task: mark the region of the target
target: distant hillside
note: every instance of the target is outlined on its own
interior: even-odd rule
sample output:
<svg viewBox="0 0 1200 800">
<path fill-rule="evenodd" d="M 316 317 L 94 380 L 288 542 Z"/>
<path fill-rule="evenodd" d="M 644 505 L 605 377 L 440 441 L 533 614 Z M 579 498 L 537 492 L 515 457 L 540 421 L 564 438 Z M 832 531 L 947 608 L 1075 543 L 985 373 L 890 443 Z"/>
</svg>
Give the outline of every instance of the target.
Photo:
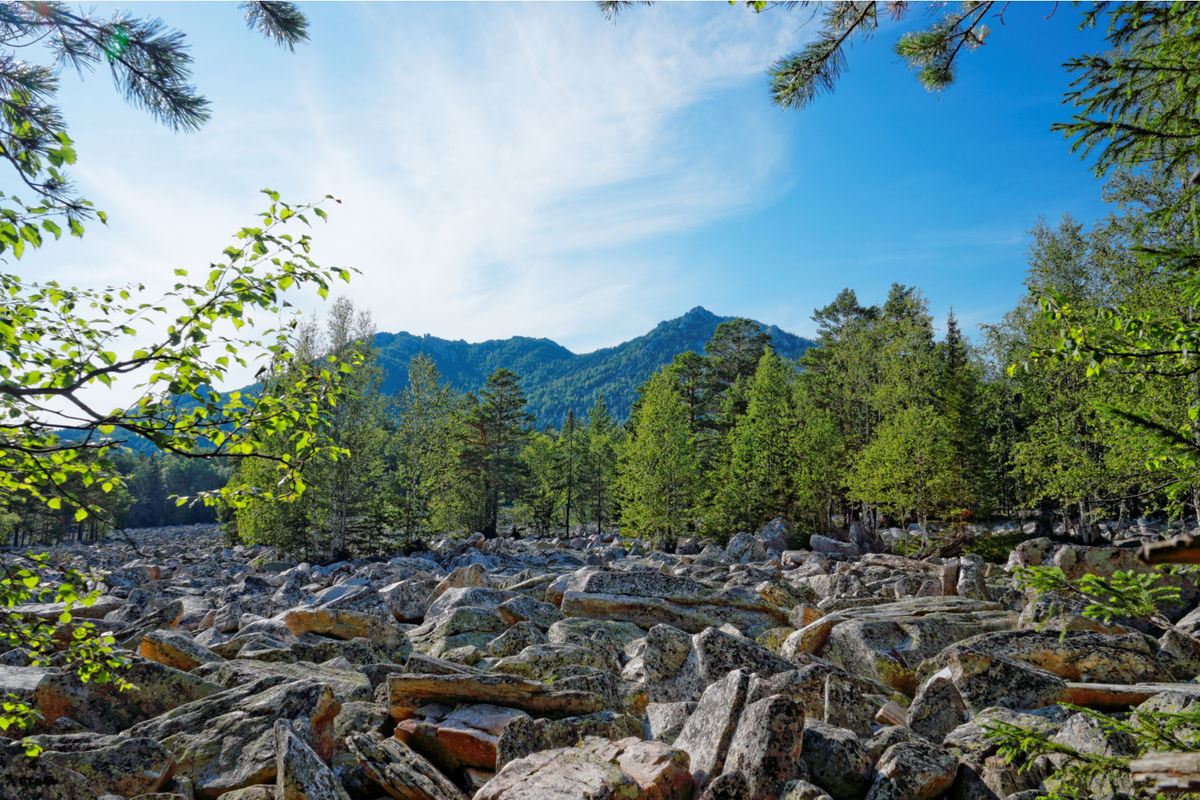
<svg viewBox="0 0 1200 800">
<path fill-rule="evenodd" d="M 581 418 L 599 395 L 604 397 L 614 416 L 622 420 L 629 412 L 639 386 L 679 353 L 691 350 L 701 353 L 719 323 L 734 318 L 718 316 L 698 306 L 682 316 L 659 324 L 651 332 L 619 345 L 579 355 L 550 340 L 519 337 L 475 343 L 402 333 L 377 333 L 375 340 L 380 364 L 385 371 L 384 392 L 395 393 L 407 386 L 407 368 L 413 356 L 424 353 L 434 360 L 443 377 L 459 390 L 474 391 L 483 386 L 489 373 L 503 366 L 518 374 L 538 427 L 561 424 L 570 408 Z M 813 342 L 778 328 L 758 323 L 771 334 L 774 350 L 785 358 L 798 358 Z"/>
</svg>

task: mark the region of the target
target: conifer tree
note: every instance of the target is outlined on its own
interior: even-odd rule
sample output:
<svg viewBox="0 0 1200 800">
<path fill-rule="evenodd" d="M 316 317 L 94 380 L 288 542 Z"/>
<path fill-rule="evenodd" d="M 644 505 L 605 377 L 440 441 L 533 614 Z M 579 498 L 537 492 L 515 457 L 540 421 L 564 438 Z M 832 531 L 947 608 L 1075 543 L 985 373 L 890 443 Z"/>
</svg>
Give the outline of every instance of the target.
<svg viewBox="0 0 1200 800">
<path fill-rule="evenodd" d="M 413 541 L 422 533 L 445 529 L 454 523 L 450 501 L 459 463 L 458 441 L 455 435 L 462 406 L 461 399 L 453 389 L 443 382 L 434 362 L 425 354 L 412 357 L 408 370 L 408 384 L 398 398 L 398 421 L 389 446 L 390 460 L 395 464 L 392 479 L 392 501 L 396 508 L 396 524 L 409 542 Z"/>
<path fill-rule="evenodd" d="M 525 412 L 525 396 L 519 385 L 519 376 L 505 368 L 499 368 L 490 375 L 479 393 L 478 402 L 469 409 L 465 418 L 461 457 L 463 469 L 477 480 L 479 494 L 476 518 L 483 533 L 491 538 L 496 535 L 500 507 L 504 504 L 516 501 L 520 496 L 525 475 L 520 455 L 530 434 L 531 415 Z"/>
<path fill-rule="evenodd" d="M 599 396 L 588 414 L 585 445 L 585 464 L 582 472 L 581 493 L 580 497 L 584 521 L 594 523 L 597 534 L 601 533 L 605 524 L 611 523 L 615 519 L 617 504 L 618 449 L 621 442 L 621 431 L 612 417 L 603 396 Z"/>
<path fill-rule="evenodd" d="M 654 538 L 660 544 L 669 546 L 691 526 L 697 499 L 699 464 L 694 437 L 688 429 L 686 408 L 675 382 L 661 370 L 645 384 L 641 393 L 641 402 L 632 426 L 632 431 L 621 451 L 620 487 L 622 500 L 622 528 L 634 535 Z"/>
<path fill-rule="evenodd" d="M 572 408 L 567 414 L 562 428 L 555 442 L 554 455 L 558 473 L 557 485 L 563 509 L 563 526 L 569 534 L 573 509 L 577 510 L 581 493 L 580 484 L 587 457 L 586 449 L 587 441 L 586 434 L 579 424 Z"/>
</svg>

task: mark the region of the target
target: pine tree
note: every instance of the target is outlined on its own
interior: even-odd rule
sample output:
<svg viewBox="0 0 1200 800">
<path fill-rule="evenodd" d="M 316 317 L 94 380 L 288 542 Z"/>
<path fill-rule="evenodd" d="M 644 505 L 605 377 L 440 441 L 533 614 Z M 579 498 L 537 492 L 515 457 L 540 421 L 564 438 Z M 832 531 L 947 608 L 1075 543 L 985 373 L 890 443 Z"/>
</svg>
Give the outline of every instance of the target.
<svg viewBox="0 0 1200 800">
<path fill-rule="evenodd" d="M 427 355 L 417 355 L 411 360 L 408 371 L 408 384 L 398 397 L 398 421 L 388 448 L 394 471 L 391 482 L 393 502 L 396 508 L 396 523 L 408 542 L 413 542 L 423 533 L 441 530 L 452 524 L 451 500 L 459 461 L 458 442 L 455 436 L 462 403 L 457 393 L 442 381 L 434 362 Z"/>
<path fill-rule="evenodd" d="M 756 529 L 764 522 L 776 516 L 791 517 L 794 511 L 795 491 L 793 480 L 796 467 L 795 435 L 798 422 L 790 383 L 794 373 L 769 347 L 760 358 L 756 372 L 749 386 L 746 412 L 738 418 L 730 434 L 729 467 L 716 493 L 723 516 L 739 529 Z"/>
<path fill-rule="evenodd" d="M 694 436 L 688 431 L 686 407 L 674 381 L 660 370 L 644 387 L 632 433 L 622 448 L 619 483 L 622 497 L 622 528 L 633 535 L 651 537 L 664 546 L 669 546 L 692 525 L 697 496 L 699 465 Z"/>
<path fill-rule="evenodd" d="M 570 531 L 573 508 L 578 506 L 581 478 L 586 458 L 586 435 L 580 427 L 573 410 L 568 410 L 563 426 L 555 442 L 554 453 L 558 477 L 556 482 L 563 509 L 563 522 L 566 533 Z"/>
<path fill-rule="evenodd" d="M 520 454 L 530 434 L 529 425 L 533 417 L 524 411 L 525 397 L 519 386 L 519 376 L 502 367 L 492 373 L 479 393 L 478 401 L 467 413 L 464 426 L 465 439 L 462 443 L 462 463 L 466 472 L 478 481 L 479 503 L 475 516 L 483 533 L 490 537 L 496 536 L 499 512 L 502 505 L 520 498 L 525 476 Z"/>
<path fill-rule="evenodd" d="M 597 534 L 602 533 L 604 525 L 611 522 L 616 515 L 618 447 L 620 440 L 620 431 L 610 413 L 603 397 L 598 397 L 588 414 L 585 454 L 586 460 L 581 475 L 580 497 L 584 522 L 594 523 Z"/>
</svg>

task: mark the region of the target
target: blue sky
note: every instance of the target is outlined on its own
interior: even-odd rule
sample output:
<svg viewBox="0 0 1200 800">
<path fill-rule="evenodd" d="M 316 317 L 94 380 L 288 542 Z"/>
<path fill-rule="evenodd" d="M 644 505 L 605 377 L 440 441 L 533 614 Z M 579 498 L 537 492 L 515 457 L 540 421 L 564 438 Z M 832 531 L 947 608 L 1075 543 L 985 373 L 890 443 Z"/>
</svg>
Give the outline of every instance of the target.
<svg viewBox="0 0 1200 800">
<path fill-rule="evenodd" d="M 106 75 L 64 76 L 62 102 L 81 159 L 75 174 L 82 192 L 111 215 L 110 225 L 21 261 L 22 273 L 87 285 L 140 281 L 165 286 L 174 267 L 204 268 L 262 203 L 256 190 L 271 186 L 297 202 L 333 194 L 343 201 L 316 232 L 318 261 L 363 271 L 344 292 L 372 313 L 379 329 L 477 340 L 518 335 L 548 336 L 579 352 L 619 343 L 697 305 L 812 335 L 811 312 L 849 285 L 867 302 L 881 301 L 893 280 L 922 287 L 940 324 L 951 305 L 967 325 L 996 320 L 1022 296 L 1028 230 L 1040 216 L 1054 222 L 1066 213 L 1089 222 L 1104 214 L 1099 181 L 1049 126 L 1070 113 L 1060 102 L 1068 80 L 1061 62 L 1101 45 L 1097 32 L 1077 32 L 1078 11 L 1039 3 L 1009 5 L 986 45 L 962 59 L 958 83 L 939 96 L 926 93 L 890 49 L 901 30 L 927 20 L 921 9 L 901 27 L 891 23 L 853 50 L 837 90 L 801 112 L 784 112 L 770 104 L 765 68 L 813 34 L 807 10 L 753 13 L 721 3 L 667 4 L 631 9 L 610 25 L 591 3 L 307 4 L 313 40 L 290 55 L 245 30 L 235 4 L 135 4 L 133 13 L 159 16 L 188 35 L 195 61 L 195 81 L 213 103 L 214 120 L 197 134 L 174 134 L 119 99 Z"/>
</svg>

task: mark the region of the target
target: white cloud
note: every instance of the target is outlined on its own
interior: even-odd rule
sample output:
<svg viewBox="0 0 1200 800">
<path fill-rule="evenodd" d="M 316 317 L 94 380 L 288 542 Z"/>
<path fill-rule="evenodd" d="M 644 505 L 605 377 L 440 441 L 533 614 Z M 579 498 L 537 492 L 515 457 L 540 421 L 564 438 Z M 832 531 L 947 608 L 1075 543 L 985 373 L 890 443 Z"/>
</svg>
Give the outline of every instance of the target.
<svg viewBox="0 0 1200 800">
<path fill-rule="evenodd" d="M 269 184 L 301 199 L 332 193 L 345 201 L 316 232 L 318 260 L 363 270 L 346 292 L 362 307 L 371 309 L 381 330 L 406 330 L 467 339 L 543 334 L 585 350 L 637 335 L 662 313 L 653 303 L 687 278 L 686 265 L 654 262 L 637 254 L 636 245 L 763 204 L 778 196 L 786 124 L 765 98 L 763 69 L 798 38 L 785 17 L 757 16 L 721 4 L 667 5 L 631 10 L 610 26 L 592 5 L 417 5 L 314 6 L 316 42 L 297 57 L 271 53 L 272 75 L 247 64 L 245 79 L 265 101 L 237 100 L 237 87 L 205 86 L 218 112 L 213 124 L 196 136 L 168 139 L 143 117 L 120 116 L 130 131 L 110 130 L 111 142 L 86 148 L 94 157 L 79 170 L 83 192 L 113 216 L 113 229 L 58 251 L 48 273 L 90 284 L 98 261 L 134 280 L 165 283 L 171 266 L 204 267 L 259 204 L 253 190 Z M 358 15 L 341 28 L 360 38 L 321 38 L 321 16 Z"/>
</svg>

